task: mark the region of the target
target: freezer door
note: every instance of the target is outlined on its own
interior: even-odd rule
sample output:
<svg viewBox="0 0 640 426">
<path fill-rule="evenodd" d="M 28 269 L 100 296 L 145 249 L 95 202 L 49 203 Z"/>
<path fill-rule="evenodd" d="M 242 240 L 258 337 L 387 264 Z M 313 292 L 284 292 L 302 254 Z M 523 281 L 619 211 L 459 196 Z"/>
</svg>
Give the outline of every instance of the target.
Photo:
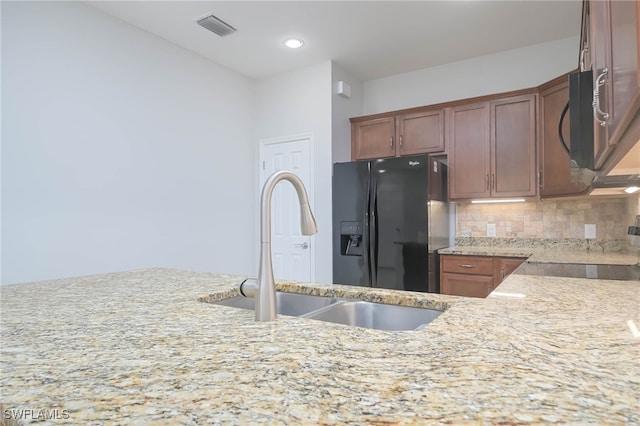
<svg viewBox="0 0 640 426">
<path fill-rule="evenodd" d="M 369 233 L 369 226 L 368 207 L 370 200 L 370 164 L 367 160 L 358 162 L 335 163 L 333 171 L 333 199 L 333 228 L 332 232 L 333 246 L 333 283 L 365 286 L 371 286 L 370 280 Z"/>
<path fill-rule="evenodd" d="M 373 190 L 371 204 L 371 245 L 372 283 L 376 287 L 427 292 L 429 288 L 428 267 L 428 178 L 429 156 L 415 156 L 373 161 L 371 174 Z"/>
</svg>

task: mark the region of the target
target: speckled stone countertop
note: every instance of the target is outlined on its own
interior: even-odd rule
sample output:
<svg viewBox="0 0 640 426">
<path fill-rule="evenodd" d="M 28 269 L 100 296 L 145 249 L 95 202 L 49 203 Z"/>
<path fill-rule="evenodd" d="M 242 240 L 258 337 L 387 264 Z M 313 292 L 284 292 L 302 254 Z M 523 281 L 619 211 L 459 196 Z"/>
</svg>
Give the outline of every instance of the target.
<svg viewBox="0 0 640 426">
<path fill-rule="evenodd" d="M 484 256 L 521 257 L 527 258 L 527 261 L 533 263 L 568 263 L 591 264 L 634 265 L 639 262 L 639 254 L 629 251 L 608 252 L 598 251 L 574 250 L 567 250 L 536 248 L 491 246 L 475 246 L 461 245 L 438 250 L 439 254 L 475 255 Z"/>
<path fill-rule="evenodd" d="M 22 409 L 30 423 L 37 413 L 55 413 L 59 419 L 44 424 L 326 424 L 526 424 L 530 423 L 635 424 L 640 422 L 640 339 L 635 338 L 628 321 L 640 324 L 640 282 L 521 276 L 509 276 L 487 300 L 330 285 L 279 283 L 281 289 L 342 295 L 447 309 L 433 323 L 418 331 L 388 332 L 285 316 L 268 323 L 255 323 L 252 311 L 201 302 L 235 295 L 241 277 L 165 269 L 149 269 L 1 287 L 0 394 L 4 416 Z"/>
</svg>

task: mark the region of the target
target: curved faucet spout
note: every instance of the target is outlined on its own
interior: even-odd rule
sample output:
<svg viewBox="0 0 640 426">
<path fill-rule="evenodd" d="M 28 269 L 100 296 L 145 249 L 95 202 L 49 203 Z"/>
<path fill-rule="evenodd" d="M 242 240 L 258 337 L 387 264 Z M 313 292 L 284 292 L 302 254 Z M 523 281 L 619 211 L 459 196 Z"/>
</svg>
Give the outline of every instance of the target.
<svg viewBox="0 0 640 426">
<path fill-rule="evenodd" d="M 288 171 L 278 171 L 271 175 L 266 181 L 262 189 L 260 219 L 261 232 L 260 259 L 257 283 L 258 288 L 255 307 L 256 321 L 268 321 L 276 319 L 276 296 L 271 253 L 271 201 L 274 188 L 281 180 L 287 180 L 295 187 L 300 206 L 300 212 L 301 230 L 303 235 L 312 235 L 317 233 L 317 225 L 309 204 L 308 197 L 304 185 L 298 176 Z"/>
</svg>

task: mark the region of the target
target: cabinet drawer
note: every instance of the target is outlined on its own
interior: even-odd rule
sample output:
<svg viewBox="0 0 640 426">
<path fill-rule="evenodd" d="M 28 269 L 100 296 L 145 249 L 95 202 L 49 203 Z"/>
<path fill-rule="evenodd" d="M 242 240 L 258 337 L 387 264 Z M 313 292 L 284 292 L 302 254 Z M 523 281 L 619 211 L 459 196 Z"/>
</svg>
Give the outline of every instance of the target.
<svg viewBox="0 0 640 426">
<path fill-rule="evenodd" d="M 490 294 L 494 287 L 493 276 L 485 276 L 442 273 L 441 293 L 444 294 L 471 297 L 485 298 Z"/>
<path fill-rule="evenodd" d="M 473 256 L 452 256 L 448 255 L 442 257 L 442 272 L 449 272 L 463 274 L 484 275 L 493 276 L 494 272 L 494 267 L 493 258 L 489 257 Z"/>
</svg>

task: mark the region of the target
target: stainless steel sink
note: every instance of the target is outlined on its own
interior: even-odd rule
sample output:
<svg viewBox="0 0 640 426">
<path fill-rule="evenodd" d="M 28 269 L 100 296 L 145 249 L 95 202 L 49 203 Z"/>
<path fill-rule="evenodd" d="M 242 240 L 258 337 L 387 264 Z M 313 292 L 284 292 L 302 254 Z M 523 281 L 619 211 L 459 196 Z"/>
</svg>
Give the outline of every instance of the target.
<svg viewBox="0 0 640 426">
<path fill-rule="evenodd" d="M 276 292 L 277 313 L 282 315 L 295 316 L 348 325 L 390 331 L 414 330 L 427 325 L 443 312 L 437 310 L 342 299 L 333 297 L 280 292 Z M 236 296 L 231 298 L 213 302 L 215 304 L 251 310 L 255 310 L 255 298 Z"/>
<path fill-rule="evenodd" d="M 441 311 L 429 309 L 358 301 L 342 301 L 309 313 L 303 316 L 307 318 L 361 327 L 390 331 L 413 330 L 424 327 L 440 315 Z"/>
<path fill-rule="evenodd" d="M 331 297 L 280 292 L 276 292 L 276 297 L 277 313 L 292 316 L 299 316 L 336 303 L 341 300 Z M 242 296 L 238 296 L 214 302 L 215 304 L 253 310 L 255 309 L 255 298 L 251 298 Z"/>
</svg>

